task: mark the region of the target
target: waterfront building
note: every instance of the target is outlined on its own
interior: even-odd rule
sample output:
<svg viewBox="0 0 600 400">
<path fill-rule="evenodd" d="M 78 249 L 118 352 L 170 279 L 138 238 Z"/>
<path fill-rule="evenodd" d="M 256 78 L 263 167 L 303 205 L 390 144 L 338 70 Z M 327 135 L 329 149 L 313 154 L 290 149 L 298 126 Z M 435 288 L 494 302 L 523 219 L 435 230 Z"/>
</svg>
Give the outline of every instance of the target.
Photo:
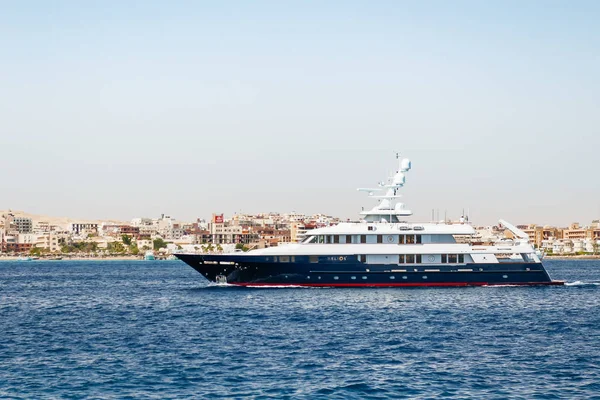
<svg viewBox="0 0 600 400">
<path fill-rule="evenodd" d="M 96 223 L 78 222 L 80 223 L 71 223 L 70 229 L 72 233 L 79 236 L 86 235 L 94 235 L 98 234 L 98 224 Z"/>
<path fill-rule="evenodd" d="M 292 242 L 291 237 L 290 230 L 286 229 L 279 229 L 272 227 L 255 227 L 253 230 L 254 233 L 258 235 L 258 240 L 263 240 L 267 243 L 269 247 Z"/>
<path fill-rule="evenodd" d="M 568 229 L 564 229 L 563 232 L 563 238 L 566 239 L 585 239 L 587 235 L 587 230 L 589 230 L 585 228 L 580 226 L 579 223 L 574 222 L 570 225 Z"/>
<path fill-rule="evenodd" d="M 153 248 L 153 240 L 149 239 L 137 239 L 136 242 L 138 249 L 143 250 L 152 250 Z"/>
<path fill-rule="evenodd" d="M 224 218 L 223 214 L 213 214 L 212 222 L 208 224 L 211 237 L 211 243 L 216 244 L 227 244 L 232 243 L 236 244 L 240 243 L 244 244 L 248 244 L 258 240 L 258 234 L 250 230 L 249 226 L 236 225 L 227 223 Z"/>
<path fill-rule="evenodd" d="M 70 235 L 66 232 L 49 232 L 44 234 L 37 234 L 35 240 L 33 247 L 47 250 L 51 252 L 56 252 L 60 251 L 63 244 L 68 244 L 71 240 Z"/>
<path fill-rule="evenodd" d="M 32 232 L 33 230 L 33 223 L 31 218 L 21 217 L 14 217 L 13 222 L 15 229 L 21 234 L 27 234 Z"/>
<path fill-rule="evenodd" d="M 160 237 L 166 240 L 176 240 L 181 238 L 185 233 L 180 223 L 168 215 L 162 214 L 160 219 L 155 222 L 156 232 Z"/>
<path fill-rule="evenodd" d="M 140 231 L 139 227 L 128 225 L 102 225 L 101 232 L 103 236 L 109 235 L 107 236 L 119 237 L 123 235 L 127 235 L 136 238 L 140 236 Z"/>
</svg>

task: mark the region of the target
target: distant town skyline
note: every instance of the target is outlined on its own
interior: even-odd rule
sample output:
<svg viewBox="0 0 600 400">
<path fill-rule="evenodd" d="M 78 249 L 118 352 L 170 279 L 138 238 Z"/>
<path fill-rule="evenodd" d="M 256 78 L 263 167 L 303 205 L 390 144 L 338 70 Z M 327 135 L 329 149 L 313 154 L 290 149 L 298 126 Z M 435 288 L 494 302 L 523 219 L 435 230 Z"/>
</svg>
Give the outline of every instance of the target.
<svg viewBox="0 0 600 400">
<path fill-rule="evenodd" d="M 353 219 L 375 203 L 354 189 L 375 184 L 395 168 L 395 151 L 413 160 L 413 170 L 407 175 L 404 202 L 415 213 L 411 220 L 430 220 L 432 208 L 455 219 L 469 209 L 472 223 L 489 226 L 501 218 L 514 222 L 565 226 L 574 221 L 585 224 L 600 217 L 600 187 L 597 170 L 600 141 L 600 59 L 597 55 L 600 44 L 600 3 L 588 1 L 564 2 L 352 2 L 189 2 L 97 3 L 32 1 L 4 4 L 0 19 L 0 44 L 4 50 L 0 71 L 0 137 L 3 150 L 0 165 L 5 173 L 0 194 L 0 209 L 15 209 L 35 214 L 90 219 L 127 219 L 168 213 L 180 220 L 210 217 L 211 213 L 299 212 L 306 214 L 322 213 Z"/>
</svg>

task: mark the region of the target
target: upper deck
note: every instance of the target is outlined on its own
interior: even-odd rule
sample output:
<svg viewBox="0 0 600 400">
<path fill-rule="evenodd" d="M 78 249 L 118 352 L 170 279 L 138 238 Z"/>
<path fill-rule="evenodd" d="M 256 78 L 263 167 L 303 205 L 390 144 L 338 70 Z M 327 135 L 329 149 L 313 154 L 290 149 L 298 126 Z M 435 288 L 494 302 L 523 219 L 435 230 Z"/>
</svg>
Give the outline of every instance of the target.
<svg viewBox="0 0 600 400">
<path fill-rule="evenodd" d="M 374 223 L 364 222 L 362 223 L 341 223 L 337 225 L 320 228 L 308 231 L 306 236 L 325 235 L 345 235 L 368 234 L 392 235 L 403 234 L 440 235 L 473 235 L 477 233 L 471 225 L 467 224 L 425 223 L 407 223 L 403 222 L 397 223 Z"/>
</svg>

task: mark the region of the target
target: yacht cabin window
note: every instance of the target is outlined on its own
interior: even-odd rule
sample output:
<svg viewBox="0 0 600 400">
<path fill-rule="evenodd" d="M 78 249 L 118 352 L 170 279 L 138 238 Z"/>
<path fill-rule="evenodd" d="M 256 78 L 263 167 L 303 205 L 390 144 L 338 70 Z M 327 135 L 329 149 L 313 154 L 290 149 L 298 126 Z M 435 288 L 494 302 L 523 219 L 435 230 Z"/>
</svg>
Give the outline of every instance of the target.
<svg viewBox="0 0 600 400">
<path fill-rule="evenodd" d="M 305 243 L 317 243 L 318 237 L 316 236 L 309 236 L 302 242 Z"/>
<path fill-rule="evenodd" d="M 345 243 L 348 244 L 352 243 L 352 235 L 346 235 L 346 238 Z"/>
</svg>

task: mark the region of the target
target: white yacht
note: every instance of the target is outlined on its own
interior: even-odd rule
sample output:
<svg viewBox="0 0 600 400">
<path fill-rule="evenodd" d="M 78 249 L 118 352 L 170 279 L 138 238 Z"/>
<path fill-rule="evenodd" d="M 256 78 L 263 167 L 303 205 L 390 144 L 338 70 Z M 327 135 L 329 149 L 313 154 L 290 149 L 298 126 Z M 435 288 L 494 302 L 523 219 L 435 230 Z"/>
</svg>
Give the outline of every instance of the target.
<svg viewBox="0 0 600 400">
<path fill-rule="evenodd" d="M 563 281 L 552 281 L 526 234 L 506 221 L 500 220 L 516 239 L 489 246 L 479 245 L 468 239 L 476 235 L 475 229 L 463 218 L 457 223 L 419 223 L 406 221 L 413 214 L 400 201 L 400 191 L 406 183 L 406 175 L 411 168 L 411 161 L 398 157 L 398 169 L 386 182 L 381 182 L 374 188 L 359 188 L 378 201 L 378 205 L 360 213 L 363 219 L 359 222 L 338 224 L 309 231 L 301 243 L 227 254 L 175 254 L 210 281 L 244 286 L 399 287 L 432 286 L 535 285 L 563 285 Z"/>
</svg>

